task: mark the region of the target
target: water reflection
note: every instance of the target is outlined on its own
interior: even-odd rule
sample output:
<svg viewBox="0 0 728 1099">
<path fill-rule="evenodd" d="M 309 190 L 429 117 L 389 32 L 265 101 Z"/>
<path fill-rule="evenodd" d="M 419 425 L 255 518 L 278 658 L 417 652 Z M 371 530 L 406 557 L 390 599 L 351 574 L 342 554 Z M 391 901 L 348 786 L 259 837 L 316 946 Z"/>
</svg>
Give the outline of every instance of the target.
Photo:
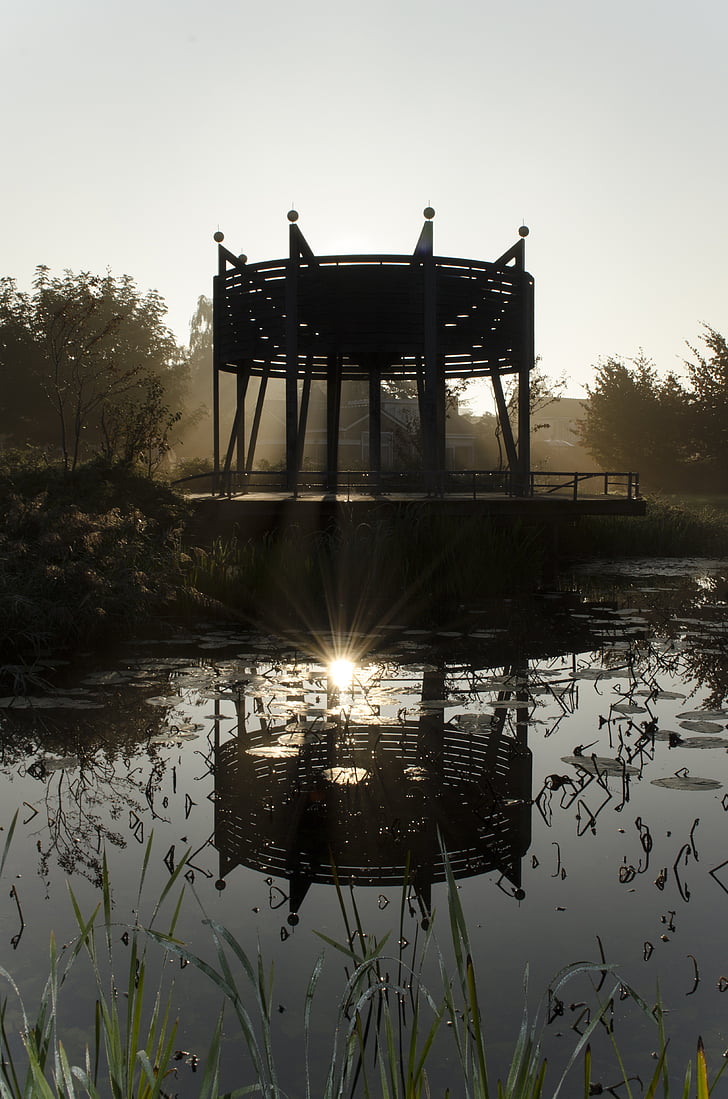
<svg viewBox="0 0 728 1099">
<path fill-rule="evenodd" d="M 497 871 L 507 890 L 522 898 L 521 861 L 530 844 L 532 760 L 527 744 L 528 710 L 527 676 L 521 671 L 506 667 L 491 712 L 467 712 L 468 701 L 479 707 L 480 697 L 466 671 L 442 663 L 418 669 L 392 664 L 323 669 L 299 664 L 276 668 L 275 685 L 286 681 L 290 689 L 283 700 L 272 690 L 271 667 L 259 666 L 234 692 L 237 725 L 233 736 L 223 740 L 215 722 L 215 844 L 220 854 L 220 885 L 236 866 L 243 865 L 287 880 L 290 920 L 295 920 L 311 883 L 331 882 L 333 871 L 346 882 L 381 886 L 403 881 L 406 866 L 423 913 L 430 912 L 432 883 L 445 879 L 439 843 L 445 843 L 456 876 Z"/>
<path fill-rule="evenodd" d="M 20 808 L 2 919 L 17 960 L 35 943 L 44 968 L 50 924 L 60 934 L 62 874 L 87 877 L 92 894 L 104 849 L 114 858 L 117 895 L 133 898 L 146 841 L 155 830 L 153 867 L 161 884 L 189 849 L 185 875 L 207 906 L 248 943 L 283 952 L 287 975 L 299 964 L 309 975 L 306 934 L 338 919 L 331 882 L 333 865 L 356 886 L 368 919 L 389 918 L 408 860 L 414 877 L 414 931 L 438 899 L 442 873 L 438 829 L 452 855 L 481 968 L 499 991 L 488 1026 L 506 1044 L 500 1020 L 519 1018 L 523 962 L 528 955 L 534 989 L 543 990 L 558 967 L 579 957 L 617 962 L 637 989 L 651 990 L 658 976 L 676 1034 L 694 1040 L 696 1018 L 718 1018 L 725 989 L 725 923 L 728 901 L 728 632 L 722 579 L 674 571 L 652 576 L 642 569 L 639 575 L 606 576 L 540 605 L 512 605 L 472 619 L 462 632 L 382 631 L 368 655 L 359 641 L 267 638 L 208 628 L 134 651 L 40 699 L 0 699 L 0 763 L 6 820 Z M 554 1031 L 580 1025 L 578 997 L 553 1022 Z M 332 670 L 322 650 L 349 658 L 351 666 Z"/>
</svg>

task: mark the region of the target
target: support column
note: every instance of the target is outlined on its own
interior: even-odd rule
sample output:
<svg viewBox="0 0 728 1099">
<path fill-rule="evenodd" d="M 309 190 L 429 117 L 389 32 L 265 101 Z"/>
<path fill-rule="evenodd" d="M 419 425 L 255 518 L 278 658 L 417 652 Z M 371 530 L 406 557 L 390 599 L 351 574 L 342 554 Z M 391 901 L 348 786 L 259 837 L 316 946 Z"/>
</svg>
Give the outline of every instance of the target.
<svg viewBox="0 0 728 1099">
<path fill-rule="evenodd" d="M 236 377 L 237 420 L 236 441 L 236 472 L 238 476 L 238 482 L 242 481 L 245 468 L 245 400 L 250 369 L 246 368 L 244 375 L 239 367 Z M 236 487 L 240 487 L 239 483 Z"/>
<path fill-rule="evenodd" d="M 381 368 L 378 361 L 372 361 L 369 372 L 369 461 L 371 492 L 375 496 L 381 492 Z"/>
<path fill-rule="evenodd" d="M 222 316 L 224 307 L 225 279 L 227 267 L 224 251 L 220 243 L 218 243 L 218 273 L 213 280 L 213 376 L 212 380 L 213 430 L 213 492 L 220 491 L 220 382 L 221 350 L 218 335 L 222 330 Z M 219 241 L 223 238 L 221 234 L 215 238 Z"/>
<path fill-rule="evenodd" d="M 502 384 L 501 378 L 497 366 L 491 369 L 491 378 L 501 431 L 506 452 L 507 460 L 512 479 L 517 477 L 519 465 L 518 455 Z"/>
<path fill-rule="evenodd" d="M 327 363 L 327 427 L 326 436 L 327 444 L 326 491 L 330 493 L 336 493 L 338 486 L 338 465 L 341 389 L 341 362 L 338 355 L 329 355 Z"/>
<path fill-rule="evenodd" d="M 266 392 L 270 367 L 270 363 L 266 363 L 265 369 L 265 373 L 260 376 L 255 409 L 251 426 L 248 451 L 246 462 L 246 473 L 250 473 L 253 467 L 255 453 Z"/>
<path fill-rule="evenodd" d="M 213 492 L 217 492 L 219 488 L 220 460 L 220 420 L 219 397 L 219 368 L 213 354 L 213 395 L 212 399 L 213 405 Z"/>
<path fill-rule="evenodd" d="M 305 439 L 311 384 L 311 377 L 312 361 L 308 358 L 302 387 L 298 426 L 298 441 L 296 457 L 296 468 L 299 473 L 302 468 Z"/>
<path fill-rule="evenodd" d="M 287 489 L 295 494 L 297 490 L 297 460 L 298 450 L 297 441 L 298 419 L 298 302 L 299 254 L 298 235 L 292 210 L 289 216 L 289 259 L 286 277 L 285 297 L 286 309 L 286 369 L 285 392 L 286 448 L 285 456 Z"/>
<path fill-rule="evenodd" d="M 523 271 L 520 277 L 521 306 L 522 310 L 521 325 L 521 351 L 518 380 L 519 409 L 518 442 L 518 481 L 517 494 L 523 496 L 530 495 L 530 375 L 535 363 L 534 334 L 534 281 L 527 271 Z"/>
<path fill-rule="evenodd" d="M 445 377 L 439 358 L 437 344 L 437 315 L 436 268 L 433 253 L 433 232 L 432 219 L 435 211 L 428 207 L 425 211 L 426 220 L 416 247 L 415 257 L 422 262 L 423 282 L 423 315 L 424 381 L 420 401 L 420 413 L 427 488 L 429 493 L 440 494 L 444 486 L 445 452 Z"/>
</svg>

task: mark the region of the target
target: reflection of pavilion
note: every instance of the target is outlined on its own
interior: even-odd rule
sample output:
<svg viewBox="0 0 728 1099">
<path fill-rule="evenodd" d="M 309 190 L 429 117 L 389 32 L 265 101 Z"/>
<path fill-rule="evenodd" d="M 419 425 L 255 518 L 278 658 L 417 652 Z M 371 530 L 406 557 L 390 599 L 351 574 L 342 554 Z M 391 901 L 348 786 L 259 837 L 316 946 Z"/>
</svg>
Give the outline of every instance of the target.
<svg viewBox="0 0 728 1099">
<path fill-rule="evenodd" d="M 288 879 L 291 914 L 297 912 L 311 883 L 331 883 L 333 863 L 341 880 L 374 885 L 402 883 L 407 865 L 422 908 L 429 911 L 431 884 L 445 877 L 438 832 L 447 850 L 456 877 L 498 871 L 514 895 L 521 896 L 521 860 L 530 845 L 531 755 L 526 743 L 527 696 L 503 691 L 495 713 L 464 714 L 456 721 L 444 721 L 445 670 L 422 672 L 421 703 L 417 717 L 379 718 L 376 711 L 332 717 L 339 695 L 330 679 L 325 689 L 326 711 L 313 721 L 288 723 L 261 718 L 259 729 L 247 730 L 245 693 L 238 698 L 238 735 L 215 746 L 215 845 L 219 851 L 222 880 L 239 864 Z"/>
</svg>

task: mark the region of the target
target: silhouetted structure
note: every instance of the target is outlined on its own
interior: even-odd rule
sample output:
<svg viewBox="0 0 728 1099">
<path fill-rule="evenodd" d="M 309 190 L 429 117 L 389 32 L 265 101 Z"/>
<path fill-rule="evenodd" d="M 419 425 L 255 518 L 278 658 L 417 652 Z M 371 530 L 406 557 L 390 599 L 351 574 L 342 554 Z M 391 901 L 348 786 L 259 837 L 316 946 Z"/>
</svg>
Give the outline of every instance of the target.
<svg viewBox="0 0 728 1099">
<path fill-rule="evenodd" d="M 247 731 L 245 688 L 237 696 L 238 728 L 235 737 L 215 744 L 215 842 L 220 858 L 220 883 L 239 864 L 288 880 L 288 905 L 294 921 L 311 883 L 332 883 L 334 866 L 341 881 L 382 887 L 402 883 L 407 871 L 424 915 L 430 908 L 431 886 L 445 877 L 440 841 L 445 845 L 456 877 L 499 872 L 509 894 L 521 897 L 521 861 L 530 846 L 532 758 L 527 745 L 528 695 L 505 691 L 499 696 L 503 708 L 491 715 L 470 715 L 459 725 L 444 721 L 445 666 L 422 672 L 420 716 L 397 721 L 378 720 L 373 706 L 364 721 L 352 716 L 303 723 L 269 720 L 262 709 L 254 710 L 257 728 Z M 325 694 L 327 715 L 336 709 L 338 694 L 330 681 Z M 509 706 L 515 720 L 506 720 Z"/>
<path fill-rule="evenodd" d="M 298 213 L 289 211 L 289 259 L 251 263 L 225 248 L 219 231 L 219 271 L 214 283 L 214 363 L 213 400 L 215 473 L 236 474 L 239 487 L 254 467 L 256 446 L 269 380 L 282 379 L 285 385 L 285 488 L 295 493 L 302 462 L 312 381 L 326 383 L 326 459 L 322 488 L 335 494 L 340 470 L 338 443 L 342 381 L 366 382 L 368 394 L 369 470 L 373 492 L 380 490 L 382 382 L 410 381 L 417 385 L 424 481 L 429 492 L 439 494 L 444 488 L 446 397 L 447 384 L 459 379 L 490 378 L 511 474 L 510 489 L 520 495 L 529 494 L 529 376 L 534 363 L 534 282 L 524 266 L 526 226 L 519 229 L 520 239 L 494 262 L 436 257 L 433 253 L 433 208 L 426 207 L 424 224 L 412 255 L 315 255 L 297 224 Z M 224 455 L 222 454 L 220 374 L 236 377 L 235 412 Z M 503 388 L 503 376 L 518 375 L 519 414 L 517 439 L 509 419 Z"/>
</svg>

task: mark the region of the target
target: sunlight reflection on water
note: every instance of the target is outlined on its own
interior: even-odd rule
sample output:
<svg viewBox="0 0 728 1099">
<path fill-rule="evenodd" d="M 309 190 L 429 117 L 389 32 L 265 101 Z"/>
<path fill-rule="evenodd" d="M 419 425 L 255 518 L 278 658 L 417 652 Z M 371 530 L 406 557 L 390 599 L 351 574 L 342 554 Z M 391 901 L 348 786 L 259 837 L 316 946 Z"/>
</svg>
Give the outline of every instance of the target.
<svg viewBox="0 0 728 1099">
<path fill-rule="evenodd" d="M 186 850 L 188 883 L 215 916 L 284 967 L 282 1029 L 292 1026 L 295 988 L 302 998 L 318 948 L 311 931 L 339 932 L 331 859 L 354 888 L 373 935 L 391 930 L 391 916 L 407 860 L 416 870 L 405 909 L 409 942 L 432 907 L 443 939 L 447 931 L 438 832 L 447 839 L 471 931 L 474 958 L 484 981 L 484 1012 L 495 1045 L 512 1043 L 519 1022 L 524 961 L 531 963 L 531 987 L 541 992 L 562 963 L 606 954 L 649 997 L 659 976 L 675 1047 L 691 1056 L 696 1031 L 721 1042 L 728 886 L 728 631 L 723 564 L 634 562 L 580 582 L 581 594 L 534 620 L 533 639 L 513 646 L 476 616 L 469 632 L 444 638 L 406 631 L 337 670 L 299 643 L 215 630 L 133 650 L 133 655 L 80 673 L 66 694 L 1 702 L 5 828 L 16 805 L 21 812 L 5 873 L 15 883 L 27 920 L 10 961 L 31 986 L 43 978 L 50 929 L 66 942 L 74 925 L 62 902 L 67 875 L 81 899 L 94 904 L 101 852 L 109 849 L 118 910 L 134 903 L 141 857 L 152 829 L 156 853 L 148 874 L 161 887 Z M 577 1015 L 566 1002 L 549 1030 L 557 1060 Z M 214 996 L 202 985 L 189 1000 L 199 1021 L 215 1016 Z M 623 1025 L 618 1034 L 627 1054 L 644 1049 L 644 1031 Z M 199 921 L 185 914 L 181 930 L 196 946 L 202 939 Z M 15 903 L 6 897 L 0 917 L 17 934 Z M 340 974 L 333 963 L 325 990 L 338 1003 Z M 330 652 L 346 652 L 346 641 L 331 641 Z M 193 982 L 186 969 L 180 987 Z"/>
</svg>

